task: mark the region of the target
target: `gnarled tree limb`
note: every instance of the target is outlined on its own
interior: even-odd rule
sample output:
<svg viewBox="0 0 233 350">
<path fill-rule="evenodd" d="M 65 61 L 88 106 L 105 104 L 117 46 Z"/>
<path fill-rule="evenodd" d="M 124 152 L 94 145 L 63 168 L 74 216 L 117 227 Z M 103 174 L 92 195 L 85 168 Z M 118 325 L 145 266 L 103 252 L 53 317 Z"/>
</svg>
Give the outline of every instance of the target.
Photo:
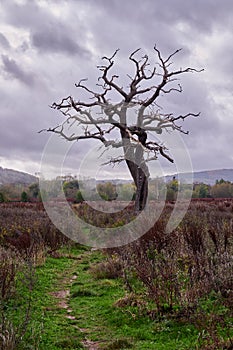
<svg viewBox="0 0 233 350">
<path fill-rule="evenodd" d="M 172 113 L 162 113 L 157 101 L 162 94 L 166 95 L 174 92 L 182 93 L 182 87 L 180 83 L 174 85 L 177 77 L 183 74 L 204 71 L 189 67 L 171 71 L 172 59 L 182 50 L 179 49 L 170 54 L 167 58 L 163 58 L 161 53 L 155 45 L 154 48 L 158 62 L 156 66 L 150 67 L 148 54 L 140 56 L 141 49 L 134 50 L 129 56 L 129 60 L 134 66 L 134 76 L 129 76 L 130 82 L 126 89 L 117 83 L 119 76 L 111 73 L 115 58 L 119 50 L 118 48 L 110 57 L 104 56 L 102 65 L 97 66 L 100 72 L 100 76 L 96 85 L 99 91 L 94 91 L 86 85 L 87 78 L 80 80 L 75 86 L 90 95 L 89 101 L 76 100 L 71 96 L 65 97 L 58 103 L 54 102 L 50 107 L 61 112 L 65 118 L 65 122 L 55 127 L 46 130 L 54 133 L 69 141 L 79 141 L 85 139 L 96 139 L 107 147 L 123 148 L 123 154 L 122 158 L 111 159 L 109 163 L 114 164 L 125 161 L 137 188 L 138 211 L 144 207 L 147 194 L 148 172 L 146 162 L 157 159 L 158 154 L 170 161 L 174 162 L 165 146 L 159 143 L 157 135 L 170 130 L 175 130 L 182 133 L 187 134 L 180 123 L 189 117 L 198 117 L 200 113 L 188 113 L 176 116 Z M 119 101 L 113 103 L 110 98 L 112 90 L 119 96 Z M 118 140 L 113 140 L 110 134 L 118 132 L 119 136 Z M 130 115 L 132 109 L 135 113 L 134 122 Z"/>
</svg>

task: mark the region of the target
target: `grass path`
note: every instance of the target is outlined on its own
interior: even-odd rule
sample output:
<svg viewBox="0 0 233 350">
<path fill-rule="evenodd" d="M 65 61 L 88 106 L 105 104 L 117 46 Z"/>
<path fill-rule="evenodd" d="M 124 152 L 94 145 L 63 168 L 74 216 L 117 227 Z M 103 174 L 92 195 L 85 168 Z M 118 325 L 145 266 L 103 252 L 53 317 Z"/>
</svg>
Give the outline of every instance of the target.
<svg viewBox="0 0 233 350">
<path fill-rule="evenodd" d="M 192 325 L 179 324 L 166 319 L 159 321 L 152 321 L 148 316 L 138 313 L 138 308 L 130 305 L 126 307 L 118 307 L 115 301 L 124 299 L 126 293 L 121 279 L 109 279 L 105 278 L 96 280 L 90 271 L 90 267 L 103 260 L 103 255 L 97 251 L 85 251 L 78 255 L 76 253 L 69 255 L 69 267 L 60 272 L 55 285 L 55 289 L 51 294 L 55 300 L 58 313 L 62 313 L 64 318 L 69 325 L 69 337 L 59 342 L 63 344 L 63 349 L 70 349 L 109 350 L 120 349 L 125 350 L 130 349 L 139 350 L 148 349 L 169 350 L 196 349 L 195 344 L 197 337 L 197 333 Z M 74 342 L 72 338 L 76 333 L 76 340 L 78 333 L 79 345 Z"/>
<path fill-rule="evenodd" d="M 75 267 L 76 269 L 80 263 L 81 264 L 86 258 L 88 261 L 90 254 L 89 250 L 83 254 L 79 256 L 73 255 L 67 256 L 67 258 L 72 259 L 73 263 L 69 269 L 64 271 L 59 278 L 58 285 L 60 290 L 50 293 L 53 297 L 57 299 L 57 307 L 66 311 L 65 317 L 69 320 L 76 321 L 76 317 L 74 316 L 74 312 L 72 308 L 71 308 L 69 304 L 72 284 L 79 278 L 78 274 L 73 272 Z M 92 350 L 99 350 L 99 342 L 97 341 L 94 342 L 87 338 L 86 334 L 85 334 L 87 330 L 84 328 L 80 328 L 73 324 L 74 328 L 84 335 L 85 338 L 81 341 L 81 343 L 85 349 Z"/>
<path fill-rule="evenodd" d="M 93 273 L 93 267 L 105 258 L 100 251 L 90 251 L 81 247 L 76 247 L 69 250 L 63 250 L 58 258 L 49 257 L 43 266 L 37 268 L 37 282 L 33 294 L 33 307 L 30 328 L 22 345 L 18 350 L 108 350 L 129 350 L 193 350 L 202 349 L 198 345 L 199 331 L 189 322 L 183 322 L 164 316 L 152 320 L 147 313 L 149 304 L 144 307 L 145 299 L 142 295 L 127 295 L 123 282 L 120 278 L 112 279 L 106 278 L 96 279 Z M 19 308 L 16 308 L 16 317 L 20 317 Z"/>
<path fill-rule="evenodd" d="M 57 324 L 61 324 L 61 316 L 63 319 L 63 327 L 67 332 L 66 336 L 62 336 L 51 349 L 78 349 L 98 350 L 99 349 L 127 349 L 132 348 L 131 336 L 128 337 L 124 330 L 122 334 L 117 331 L 118 323 L 122 316 L 121 310 L 115 309 L 113 305 L 116 300 L 125 295 L 123 284 L 121 280 L 108 280 L 110 279 L 95 280 L 89 269 L 91 265 L 99 262 L 103 259 L 103 255 L 99 251 L 89 252 L 91 251 L 77 252 L 73 251 L 73 253 L 63 254 L 61 258 L 52 259 L 54 265 L 60 265 L 63 260 L 63 268 L 59 267 L 60 271 L 57 273 L 53 283 L 50 287 L 48 294 L 53 300 L 53 305 L 49 311 L 53 311 L 53 316 Z M 42 346 L 38 349 L 45 349 Z"/>
</svg>

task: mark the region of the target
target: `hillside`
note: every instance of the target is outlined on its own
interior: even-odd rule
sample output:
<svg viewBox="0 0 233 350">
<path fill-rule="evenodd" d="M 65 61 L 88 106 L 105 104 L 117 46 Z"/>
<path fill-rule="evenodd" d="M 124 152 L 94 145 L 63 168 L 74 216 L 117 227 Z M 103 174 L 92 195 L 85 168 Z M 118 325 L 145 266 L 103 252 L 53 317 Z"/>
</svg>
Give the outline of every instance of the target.
<svg viewBox="0 0 233 350">
<path fill-rule="evenodd" d="M 216 170 L 211 170 L 195 172 L 193 174 L 194 182 L 201 183 L 209 184 L 210 185 L 214 185 L 217 179 L 218 180 L 223 179 L 227 181 L 233 182 L 233 169 L 218 169 Z M 188 183 L 190 178 L 191 178 L 191 174 L 189 173 L 183 173 L 179 175 L 179 176 L 180 181 Z M 174 175 L 177 179 L 178 177 L 178 176 L 177 174 L 171 175 L 165 177 L 167 182 L 168 181 L 172 180 L 172 179 Z"/>
<path fill-rule="evenodd" d="M 12 169 L 8 169 L 0 167 L 0 185 L 9 184 L 17 184 L 15 183 L 24 184 L 30 184 L 38 181 L 38 179 L 37 177 L 30 174 L 18 171 Z"/>
<path fill-rule="evenodd" d="M 194 182 L 200 183 L 204 183 L 214 185 L 217 180 L 223 179 L 227 181 L 233 182 L 233 169 L 217 169 L 215 170 L 210 170 L 194 172 L 193 175 Z M 17 171 L 12 169 L 8 169 L 0 167 L 0 184 L 14 184 L 18 183 L 23 184 L 30 184 L 38 181 L 38 178 L 36 176 L 23 172 Z M 190 179 L 192 178 L 192 173 L 181 173 L 179 176 L 179 181 L 186 183 L 191 183 Z M 124 180 L 126 179 L 118 179 L 112 180 L 110 181 L 115 183 L 115 184 L 132 182 L 132 179 Z M 178 178 L 178 174 L 169 175 L 165 176 L 166 183 L 167 182 L 171 181 L 174 176 Z M 104 182 L 110 180 L 97 180 L 98 183 Z"/>
<path fill-rule="evenodd" d="M 196 183 L 203 183 L 211 185 L 211 186 L 215 184 L 217 179 L 218 180 L 223 179 L 227 181 L 233 182 L 233 169 L 218 169 L 214 170 L 210 170 L 193 172 L 193 174 L 191 173 L 180 173 L 179 176 L 179 180 L 184 183 L 191 183 L 192 181 L 192 175 L 193 177 L 193 182 Z M 109 181 L 116 184 L 128 183 L 132 183 L 132 179 L 124 180 L 126 179 L 112 179 L 110 180 L 99 180 L 98 183 L 103 183 Z M 165 175 L 164 178 L 166 182 L 168 182 L 172 180 L 174 176 L 178 179 L 178 173 L 170 175 Z M 95 180 L 93 180 L 94 182 L 94 187 L 95 185 Z"/>
</svg>

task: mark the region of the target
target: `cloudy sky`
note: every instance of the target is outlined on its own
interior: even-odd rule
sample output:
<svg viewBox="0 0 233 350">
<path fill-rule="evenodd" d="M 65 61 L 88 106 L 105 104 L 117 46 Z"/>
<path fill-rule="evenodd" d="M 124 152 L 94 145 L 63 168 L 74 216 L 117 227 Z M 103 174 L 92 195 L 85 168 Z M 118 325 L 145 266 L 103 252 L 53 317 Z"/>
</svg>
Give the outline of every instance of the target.
<svg viewBox="0 0 233 350">
<path fill-rule="evenodd" d="M 155 58 L 154 43 L 165 57 L 179 48 L 183 49 L 174 59 L 175 67 L 186 67 L 205 68 L 204 72 L 182 76 L 183 93 L 162 96 L 158 103 L 167 106 L 166 112 L 182 113 L 193 112 L 202 112 L 200 117 L 187 120 L 183 127 L 191 133 L 183 138 L 192 161 L 193 169 L 198 170 L 225 168 L 233 168 L 233 132 L 233 85 L 232 72 L 233 50 L 233 0 L 165 0 L 55 0 L 0 0 L 0 118 L 1 122 L 0 133 L 0 166 L 34 173 L 40 170 L 40 161 L 50 134 L 46 133 L 38 133 L 39 130 L 53 126 L 62 121 L 62 115 L 48 107 L 51 103 L 71 94 L 78 100 L 80 91 L 73 84 L 83 78 L 89 78 L 89 86 L 94 86 L 98 73 L 96 67 L 100 62 L 103 55 L 110 56 L 118 48 L 120 49 L 116 61 L 118 74 L 126 81 L 127 73 L 131 68 L 128 57 L 131 52 L 138 48 L 151 57 L 152 62 Z M 70 153 L 70 159 L 62 171 L 74 173 L 90 146 L 87 141 L 82 141 Z"/>
</svg>

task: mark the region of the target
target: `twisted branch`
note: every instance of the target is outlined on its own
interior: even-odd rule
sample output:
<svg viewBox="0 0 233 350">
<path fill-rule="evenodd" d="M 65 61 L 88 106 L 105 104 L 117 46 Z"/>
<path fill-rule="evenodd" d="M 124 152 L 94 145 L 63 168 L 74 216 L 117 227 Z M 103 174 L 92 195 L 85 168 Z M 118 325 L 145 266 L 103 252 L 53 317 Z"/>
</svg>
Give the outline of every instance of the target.
<svg viewBox="0 0 233 350">
<path fill-rule="evenodd" d="M 166 148 L 151 140 L 147 140 L 149 136 L 148 131 L 158 135 L 168 130 L 176 130 L 187 135 L 189 131 L 184 131 L 179 123 L 189 117 L 198 117 L 201 113 L 188 113 L 183 115 L 175 116 L 172 113 L 162 114 L 159 109 L 155 111 L 153 109 L 161 93 L 166 94 L 174 92 L 182 93 L 182 85 L 166 87 L 175 81 L 177 76 L 187 73 L 202 72 L 203 69 L 198 70 L 190 67 L 177 69 L 179 70 L 170 70 L 172 63 L 171 59 L 181 51 L 181 49 L 176 50 L 164 59 L 156 46 L 153 47 L 158 59 L 158 68 L 155 66 L 150 69 L 149 57 L 146 55 L 139 57 L 141 49 L 137 49 L 129 55 L 129 61 L 135 66 L 135 71 L 132 77 L 128 76 L 131 81 L 127 89 L 124 88 L 117 83 L 118 75 L 110 74 L 111 70 L 114 65 L 114 60 L 119 50 L 118 48 L 110 57 L 104 56 L 102 65 L 97 66 L 101 73 L 96 86 L 103 90 L 97 92 L 92 90 L 86 85 L 87 79 L 82 79 L 74 85 L 79 89 L 86 91 L 90 96 L 90 101 L 85 101 L 75 100 L 72 96 L 68 96 L 62 99 L 60 103 L 54 102 L 51 106 L 52 109 L 59 110 L 66 119 L 63 123 L 53 128 L 48 128 L 47 131 L 55 133 L 69 141 L 79 141 L 85 139 L 95 139 L 101 142 L 107 147 L 123 147 L 126 153 L 128 147 L 135 149 L 136 145 L 141 145 L 144 152 L 153 154 L 147 159 L 156 159 L 158 153 L 171 162 L 174 162 L 166 152 Z M 132 124 L 127 114 L 129 110 L 138 105 L 136 124 Z M 120 101 L 116 103 L 111 102 L 108 94 L 112 91 L 117 92 L 120 97 Z M 115 130 L 121 131 L 119 140 L 114 141 L 108 137 Z M 71 132 L 76 126 L 81 126 L 83 131 L 76 134 Z M 144 83 L 151 80 L 152 82 L 149 86 L 141 87 L 140 83 Z M 98 109 L 98 113 L 94 113 L 94 109 Z M 148 114 L 148 108 L 152 108 Z M 123 142 L 123 138 L 129 140 Z"/>
</svg>

